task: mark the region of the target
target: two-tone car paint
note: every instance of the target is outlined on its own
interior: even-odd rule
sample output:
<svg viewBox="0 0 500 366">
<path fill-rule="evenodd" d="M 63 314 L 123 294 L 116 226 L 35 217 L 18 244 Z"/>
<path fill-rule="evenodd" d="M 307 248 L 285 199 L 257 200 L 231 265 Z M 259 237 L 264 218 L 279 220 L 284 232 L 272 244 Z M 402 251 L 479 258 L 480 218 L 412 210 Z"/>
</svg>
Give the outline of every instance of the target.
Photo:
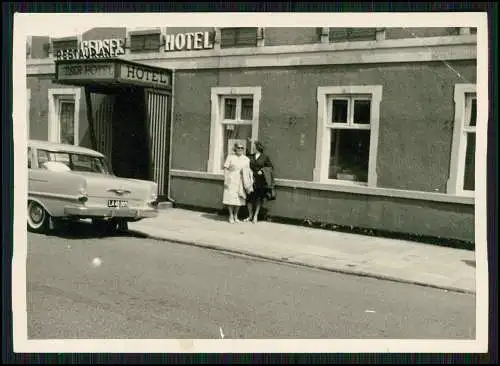
<svg viewBox="0 0 500 366">
<path fill-rule="evenodd" d="M 79 156 L 98 159 L 97 161 L 105 162 L 105 156 L 97 151 L 77 146 L 60 144 L 43 141 L 29 140 L 28 145 L 28 226 L 30 229 L 30 205 L 35 206 L 33 202 L 42 207 L 49 218 L 91 218 L 96 221 L 111 220 L 115 223 L 120 222 L 136 221 L 148 217 L 153 217 L 157 215 L 157 183 L 150 181 L 117 177 L 109 170 L 105 172 L 70 171 L 53 171 L 40 166 L 38 156 L 54 154 L 73 156 Z M 32 219 L 31 229 L 38 230 Z M 116 202 L 126 202 L 126 204 L 116 204 Z"/>
</svg>

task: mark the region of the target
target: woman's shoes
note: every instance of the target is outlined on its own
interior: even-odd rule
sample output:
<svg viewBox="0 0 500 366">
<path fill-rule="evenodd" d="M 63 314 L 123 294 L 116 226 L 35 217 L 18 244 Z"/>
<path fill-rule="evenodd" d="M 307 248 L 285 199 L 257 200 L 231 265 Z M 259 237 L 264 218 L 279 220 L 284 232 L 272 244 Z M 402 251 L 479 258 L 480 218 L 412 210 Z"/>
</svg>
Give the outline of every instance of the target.
<svg viewBox="0 0 500 366">
<path fill-rule="evenodd" d="M 256 224 L 258 220 L 257 219 L 255 216 L 253 219 L 251 217 L 247 217 L 246 219 L 240 220 L 236 218 L 229 218 L 229 223 L 233 224 L 235 223 L 250 222 L 250 221 L 254 224 Z"/>
</svg>

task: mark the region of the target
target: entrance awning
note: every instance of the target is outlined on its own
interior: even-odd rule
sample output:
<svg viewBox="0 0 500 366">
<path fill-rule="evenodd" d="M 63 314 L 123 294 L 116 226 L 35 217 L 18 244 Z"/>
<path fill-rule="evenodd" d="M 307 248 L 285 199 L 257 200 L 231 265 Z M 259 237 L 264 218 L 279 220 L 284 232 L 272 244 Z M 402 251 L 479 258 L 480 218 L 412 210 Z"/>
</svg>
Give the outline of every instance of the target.
<svg viewBox="0 0 500 366">
<path fill-rule="evenodd" d="M 133 86 L 171 90 L 172 86 L 172 71 L 168 69 L 160 68 L 120 59 L 93 59 L 89 60 L 60 60 L 55 62 L 55 82 L 61 84 L 88 87 L 97 89 L 104 88 L 128 87 Z"/>
</svg>

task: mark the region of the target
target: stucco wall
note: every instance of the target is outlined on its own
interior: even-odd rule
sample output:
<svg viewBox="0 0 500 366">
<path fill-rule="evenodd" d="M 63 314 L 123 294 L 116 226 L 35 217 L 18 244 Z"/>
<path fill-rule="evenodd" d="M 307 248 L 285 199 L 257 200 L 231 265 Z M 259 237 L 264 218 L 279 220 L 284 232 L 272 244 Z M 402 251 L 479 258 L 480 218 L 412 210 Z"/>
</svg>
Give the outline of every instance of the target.
<svg viewBox="0 0 500 366">
<path fill-rule="evenodd" d="M 27 76 L 27 88 L 31 90 L 30 111 L 29 115 L 30 125 L 30 139 L 48 140 L 49 120 L 49 97 L 48 90 L 54 88 L 74 88 L 72 87 L 53 83 L 54 75 L 39 75 L 35 77 L 33 76 Z M 79 144 L 83 146 L 90 146 L 90 139 L 87 120 L 85 96 L 83 88 L 80 88 L 81 91 L 79 117 Z"/>
<path fill-rule="evenodd" d="M 172 169 L 206 171 L 209 152 L 211 111 L 210 104 L 210 87 L 223 86 L 262 86 L 262 94 L 259 121 L 259 137 L 268 147 L 267 151 L 275 164 L 277 178 L 312 181 L 315 161 L 317 114 L 316 92 L 318 86 L 355 85 L 383 85 L 381 106 L 377 167 L 379 187 L 436 192 L 445 192 L 449 171 L 454 113 L 453 93 L 455 83 L 476 82 L 476 66 L 474 62 L 451 62 L 452 67 L 459 72 L 460 77 L 441 61 L 415 64 L 342 65 L 285 68 L 234 70 L 201 70 L 176 73 L 174 112 Z"/>
<path fill-rule="evenodd" d="M 320 36 L 318 32 L 318 28 L 292 27 L 265 27 L 265 46 L 295 45 L 307 44 L 320 43 Z"/>
<path fill-rule="evenodd" d="M 408 27 L 406 28 L 386 28 L 386 39 L 394 39 L 411 38 L 432 37 L 445 36 L 458 35 L 458 27 L 434 27 L 430 28 L 420 27 Z"/>
<path fill-rule="evenodd" d="M 115 39 L 124 39 L 126 36 L 126 27 L 110 27 L 106 28 L 104 27 L 102 28 L 94 28 L 87 31 L 82 34 L 82 40 L 94 40 Z"/>
<path fill-rule="evenodd" d="M 277 200 L 266 203 L 270 216 L 303 220 L 307 219 L 319 222 L 400 233 L 437 237 L 474 242 L 474 206 L 448 203 L 375 196 L 313 190 L 297 189 L 285 187 L 277 187 Z M 223 208 L 222 201 L 223 182 L 219 180 L 209 180 L 179 177 L 173 177 L 171 184 L 172 196 L 178 203 L 217 210 Z"/>
</svg>

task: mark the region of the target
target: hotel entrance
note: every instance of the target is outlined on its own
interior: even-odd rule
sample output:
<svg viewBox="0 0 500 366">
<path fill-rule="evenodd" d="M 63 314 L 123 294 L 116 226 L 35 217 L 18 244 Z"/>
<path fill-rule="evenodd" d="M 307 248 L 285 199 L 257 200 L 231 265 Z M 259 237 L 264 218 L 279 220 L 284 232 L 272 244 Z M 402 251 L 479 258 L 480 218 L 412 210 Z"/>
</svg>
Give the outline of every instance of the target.
<svg viewBox="0 0 500 366">
<path fill-rule="evenodd" d="M 84 87 L 90 139 L 92 148 L 106 155 L 115 174 L 121 177 L 151 180 L 158 184 L 158 195 L 160 200 L 168 197 L 168 188 L 172 94 L 172 70 L 148 66 L 119 59 L 97 59 L 92 60 L 66 60 L 56 61 L 56 83 Z"/>
</svg>

